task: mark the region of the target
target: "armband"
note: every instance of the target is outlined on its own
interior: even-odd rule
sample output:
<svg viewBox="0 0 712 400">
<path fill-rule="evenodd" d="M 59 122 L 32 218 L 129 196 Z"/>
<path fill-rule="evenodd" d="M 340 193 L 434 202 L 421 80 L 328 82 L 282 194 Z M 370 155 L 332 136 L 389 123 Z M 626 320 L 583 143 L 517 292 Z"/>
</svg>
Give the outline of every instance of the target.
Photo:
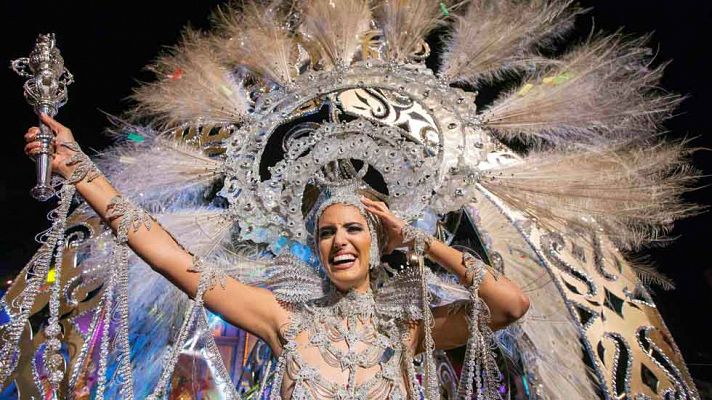
<svg viewBox="0 0 712 400">
<path fill-rule="evenodd" d="M 460 279 L 460 283 L 464 286 L 477 289 L 484 278 L 486 270 L 486 264 L 470 253 L 464 251 L 462 259 L 463 264 L 466 268 L 465 275 Z"/>
<path fill-rule="evenodd" d="M 119 224 L 116 232 L 116 236 L 119 243 L 126 243 L 128 240 L 128 234 L 131 229 L 135 233 L 141 226 L 145 226 L 150 231 L 153 221 L 152 217 L 143 209 L 134 205 L 133 203 L 119 195 L 111 199 L 107 207 L 106 219 L 111 220 L 120 218 Z"/>
<path fill-rule="evenodd" d="M 401 231 L 404 243 L 408 243 L 412 242 L 412 249 L 414 253 L 420 255 L 424 254 L 426 249 L 429 248 L 432 243 L 435 239 L 433 236 L 428 234 L 422 230 L 418 228 L 414 227 L 410 225 L 404 225 Z"/>
</svg>

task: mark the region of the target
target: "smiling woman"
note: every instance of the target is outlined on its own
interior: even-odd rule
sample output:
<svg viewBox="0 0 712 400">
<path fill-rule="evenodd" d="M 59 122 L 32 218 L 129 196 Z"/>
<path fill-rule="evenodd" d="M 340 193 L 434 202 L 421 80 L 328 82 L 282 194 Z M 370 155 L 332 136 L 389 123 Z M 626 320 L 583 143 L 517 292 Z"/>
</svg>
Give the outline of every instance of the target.
<svg viewBox="0 0 712 400">
<path fill-rule="evenodd" d="M 356 206 L 335 204 L 326 208 L 318 219 L 318 243 L 319 257 L 332 283 L 342 291 L 354 290 L 365 292 L 370 286 L 369 277 L 370 261 L 369 256 L 372 240 L 378 240 L 369 232 L 367 221 Z"/>
<path fill-rule="evenodd" d="M 282 330 L 283 344 L 279 352 L 285 374 L 282 380 L 282 395 L 287 396 L 308 393 L 315 398 L 339 398 L 340 393 L 359 393 L 358 398 L 379 398 L 396 399 L 407 394 L 412 398 L 417 387 L 411 364 L 399 360 L 426 350 L 425 365 L 433 349 L 449 349 L 465 345 L 474 333 L 480 330 L 486 335 L 490 327 L 501 328 L 521 317 L 529 307 L 529 300 L 518 287 L 503 277 L 497 280 L 473 259 L 421 232 L 416 232 L 417 239 L 407 232 L 407 224 L 395 216 L 383 202 L 369 199 L 374 191 L 359 189 L 365 183 L 347 179 L 343 182 L 327 184 L 321 187 L 322 194 L 312 206 L 311 217 L 317 219 L 314 235 L 320 264 L 334 289 L 325 297 L 303 307 L 297 307 Z M 484 300 L 492 314 L 469 324 L 466 308 L 436 307 L 430 316 L 424 303 L 420 301 L 421 313 L 411 314 L 402 312 L 417 304 L 389 304 L 387 292 L 400 291 L 400 301 L 408 297 L 408 291 L 418 291 L 418 287 L 408 283 L 399 287 L 396 280 L 383 284 L 381 254 L 390 252 L 397 248 L 415 249 L 419 240 L 426 246 L 427 255 L 459 278 L 463 285 L 473 287 Z M 477 363 L 485 374 L 484 384 L 478 389 L 492 397 L 496 391 L 493 386 L 495 374 L 488 349 L 467 349 L 473 353 L 479 352 Z M 315 377 L 298 379 L 308 369 Z M 426 380 L 432 371 L 426 366 Z M 434 389 L 425 382 L 426 391 Z M 478 305 L 470 305 L 471 310 L 476 310 Z M 402 309 L 393 315 L 392 309 Z"/>
</svg>

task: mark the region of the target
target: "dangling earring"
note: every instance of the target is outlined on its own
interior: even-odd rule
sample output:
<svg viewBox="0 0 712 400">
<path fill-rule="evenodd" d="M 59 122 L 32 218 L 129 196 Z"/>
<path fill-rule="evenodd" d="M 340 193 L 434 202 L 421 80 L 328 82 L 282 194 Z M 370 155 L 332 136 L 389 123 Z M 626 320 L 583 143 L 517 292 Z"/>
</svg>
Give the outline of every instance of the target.
<svg viewBox="0 0 712 400">
<path fill-rule="evenodd" d="M 380 259 L 380 253 L 377 238 L 376 240 L 372 240 L 370 247 L 369 268 L 370 270 L 374 270 L 375 268 L 379 267 L 381 262 Z"/>
</svg>

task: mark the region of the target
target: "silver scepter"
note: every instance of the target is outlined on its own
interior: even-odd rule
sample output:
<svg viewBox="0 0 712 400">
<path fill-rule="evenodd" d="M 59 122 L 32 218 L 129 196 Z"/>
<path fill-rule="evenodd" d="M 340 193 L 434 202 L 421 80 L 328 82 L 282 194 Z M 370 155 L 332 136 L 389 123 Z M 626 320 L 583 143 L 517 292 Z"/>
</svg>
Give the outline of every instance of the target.
<svg viewBox="0 0 712 400">
<path fill-rule="evenodd" d="M 18 75 L 29 79 L 23 84 L 25 98 L 32 107 L 37 115 L 43 113 L 53 117 L 57 114 L 59 108 L 67 102 L 67 86 L 74 81 L 72 74 L 65 68 L 63 59 L 59 51 L 55 46 L 55 37 L 53 33 L 39 35 L 34 48 L 28 57 L 20 58 L 12 61 L 11 67 Z M 51 161 L 53 156 L 52 141 L 54 136 L 50 128 L 40 121 L 39 123 L 40 131 L 36 138 L 41 144 L 39 153 L 35 155 L 37 182 L 30 192 L 33 198 L 41 201 L 45 201 L 52 197 L 55 193 L 51 183 Z"/>
</svg>

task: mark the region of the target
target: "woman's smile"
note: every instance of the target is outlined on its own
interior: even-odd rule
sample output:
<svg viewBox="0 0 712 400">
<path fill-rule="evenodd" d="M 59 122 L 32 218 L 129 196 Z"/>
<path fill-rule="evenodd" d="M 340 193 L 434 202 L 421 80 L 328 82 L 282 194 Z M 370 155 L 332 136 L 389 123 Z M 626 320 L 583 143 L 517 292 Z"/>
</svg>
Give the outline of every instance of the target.
<svg viewBox="0 0 712 400">
<path fill-rule="evenodd" d="M 326 208 L 320 216 L 318 224 L 318 248 L 322 264 L 333 283 L 341 290 L 346 291 L 357 288 L 364 291 L 368 288 L 369 270 L 369 253 L 371 242 L 371 236 L 368 228 L 368 224 L 358 208 L 350 205 L 335 204 Z"/>
<path fill-rule="evenodd" d="M 358 260 L 358 256 L 352 253 L 340 251 L 331 257 L 329 261 L 331 268 L 335 270 L 343 270 L 348 269 L 354 266 Z"/>
</svg>

